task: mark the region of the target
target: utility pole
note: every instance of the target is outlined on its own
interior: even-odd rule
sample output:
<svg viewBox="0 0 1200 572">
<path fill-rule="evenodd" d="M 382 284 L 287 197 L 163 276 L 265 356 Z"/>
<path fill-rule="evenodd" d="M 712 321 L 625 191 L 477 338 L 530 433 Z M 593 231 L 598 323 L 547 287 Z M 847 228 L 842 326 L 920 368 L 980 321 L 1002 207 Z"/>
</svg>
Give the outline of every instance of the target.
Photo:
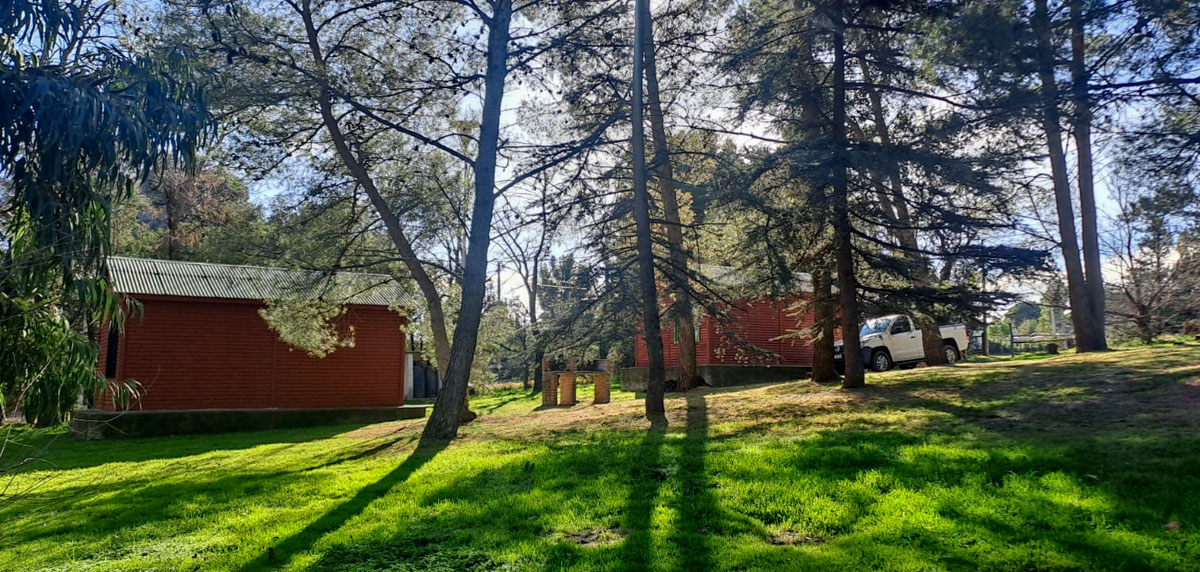
<svg viewBox="0 0 1200 572">
<path fill-rule="evenodd" d="M 1014 325 L 1012 321 L 1009 322 L 1010 334 L 1010 342 L 1011 354 L 1014 358 L 1017 354 L 1015 343 L 1015 330 Z"/>
<path fill-rule="evenodd" d="M 989 319 L 988 312 L 985 308 L 982 320 L 983 327 L 981 335 L 981 352 L 983 356 L 989 356 L 990 352 L 988 334 L 988 323 Z M 987 290 L 987 269 L 985 265 L 982 272 L 981 291 L 985 294 Z"/>
<path fill-rule="evenodd" d="M 501 300 L 501 277 L 502 261 L 497 260 L 496 269 L 496 299 L 498 305 Z"/>
</svg>

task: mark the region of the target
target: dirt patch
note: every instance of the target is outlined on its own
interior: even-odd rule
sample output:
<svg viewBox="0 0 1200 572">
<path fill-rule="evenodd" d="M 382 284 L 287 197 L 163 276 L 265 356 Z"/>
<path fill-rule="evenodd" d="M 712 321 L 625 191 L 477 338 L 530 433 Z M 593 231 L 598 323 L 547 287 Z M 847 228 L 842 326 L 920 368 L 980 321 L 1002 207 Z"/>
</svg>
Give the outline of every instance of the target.
<svg viewBox="0 0 1200 572">
<path fill-rule="evenodd" d="M 477 422 L 463 427 L 465 432 L 474 437 L 499 437 L 518 440 L 543 440 L 561 431 L 596 429 L 613 430 L 645 430 L 650 428 L 650 421 L 644 416 L 644 403 L 639 400 L 625 400 L 601 405 L 582 404 L 570 407 L 558 407 L 534 411 L 518 416 L 509 415 L 483 416 Z M 667 415 L 672 426 L 682 422 L 686 415 L 686 408 L 682 399 L 666 399 Z"/>
<path fill-rule="evenodd" d="M 687 427 L 689 400 L 704 399 L 710 439 L 737 433 L 769 433 L 785 426 L 790 432 L 869 428 L 973 425 L 990 431 L 1052 431 L 1072 434 L 1138 430 L 1200 431 L 1200 347 L 1124 350 L 1081 356 L 1069 354 L 1033 361 L 972 363 L 869 375 L 867 389 L 849 392 L 804 381 L 725 388 L 699 388 L 687 393 L 667 394 L 666 415 L 671 432 Z M 644 431 L 651 428 L 642 400 L 615 393 L 613 403 L 538 409 L 533 397 L 524 405 L 509 406 L 461 427 L 460 437 L 470 440 L 548 441 L 573 431 Z M 424 419 L 377 424 L 347 433 L 344 437 L 364 439 L 417 439 L 424 424 Z"/>
<path fill-rule="evenodd" d="M 581 532 L 568 533 L 564 535 L 564 538 L 580 546 L 598 546 L 612 544 L 622 539 L 628 535 L 628 530 L 618 527 L 609 527 L 607 528 L 598 528 Z"/>
<path fill-rule="evenodd" d="M 897 411 L 916 421 L 912 413 L 922 410 L 938 414 L 925 421 L 939 423 L 968 424 L 999 432 L 1049 432 L 1071 435 L 1107 436 L 1131 432 L 1194 433 L 1200 426 L 1200 347 L 1192 346 L 1185 349 L 1145 348 L 1084 355 L 1067 354 L 1034 361 L 961 364 L 952 368 L 941 368 L 868 376 L 868 389 L 853 394 L 855 403 L 844 404 L 831 397 L 822 399 L 824 406 L 843 413 L 826 417 L 832 419 L 870 411 Z M 781 410 L 790 406 L 782 399 Z"/>
<path fill-rule="evenodd" d="M 806 416 L 845 410 L 858 400 L 835 388 L 826 388 L 803 381 L 778 384 L 725 388 L 699 388 L 686 393 L 668 394 L 665 402 L 668 425 L 673 429 L 685 427 L 688 419 L 688 399 L 704 398 L 708 418 L 715 422 L 736 424 L 740 422 L 766 426 L 777 423 L 793 422 Z M 475 424 L 465 426 L 471 435 L 485 438 L 494 437 L 522 440 L 541 440 L 563 431 L 582 430 L 624 430 L 643 431 L 651 428 L 651 422 L 645 417 L 644 404 L 641 400 L 622 400 L 602 405 L 583 405 L 567 408 L 556 408 L 532 411 L 522 416 L 484 416 Z"/>
<path fill-rule="evenodd" d="M 371 439 L 404 437 L 410 435 L 418 437 L 425 424 L 426 418 L 391 422 L 380 423 L 363 427 L 340 435 L 340 437 L 354 439 Z"/>
<path fill-rule="evenodd" d="M 768 541 L 774 545 L 814 545 L 826 543 L 826 539 L 813 535 L 807 535 L 792 531 L 785 531 L 771 535 Z"/>
</svg>

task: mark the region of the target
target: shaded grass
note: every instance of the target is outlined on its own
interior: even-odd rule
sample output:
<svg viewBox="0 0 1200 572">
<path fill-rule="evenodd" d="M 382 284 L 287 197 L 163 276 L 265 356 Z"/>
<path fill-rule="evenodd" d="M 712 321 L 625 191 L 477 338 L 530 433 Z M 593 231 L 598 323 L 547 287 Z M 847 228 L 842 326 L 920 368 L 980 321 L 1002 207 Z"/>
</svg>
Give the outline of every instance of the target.
<svg viewBox="0 0 1200 572">
<path fill-rule="evenodd" d="M 15 484 L 37 483 L 30 496 L 0 508 L 0 569 L 104 569 L 524 570 L 827 569 L 959 570 L 1200 569 L 1200 346 L 1138 348 L 1105 354 L 930 368 L 870 376 L 867 390 L 847 392 L 804 382 L 701 391 L 669 396 L 667 416 L 651 425 L 630 393 L 615 393 L 613 404 L 536 410 L 540 397 L 517 391 L 479 396 L 471 404 L 487 414 L 452 444 L 418 443 L 421 422 L 408 421 L 367 426 L 103 442 L 58 439 L 44 463 L 20 474 Z M 37 444 L 62 433 L 23 430 L 17 438 Z M 582 386 L 579 403 L 590 404 L 590 388 Z"/>
</svg>

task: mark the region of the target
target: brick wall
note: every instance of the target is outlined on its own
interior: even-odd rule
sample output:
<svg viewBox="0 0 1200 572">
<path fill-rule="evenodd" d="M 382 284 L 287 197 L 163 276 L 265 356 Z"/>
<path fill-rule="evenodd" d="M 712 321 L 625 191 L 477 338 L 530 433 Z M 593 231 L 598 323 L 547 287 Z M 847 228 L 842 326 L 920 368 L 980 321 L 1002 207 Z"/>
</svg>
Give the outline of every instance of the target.
<svg viewBox="0 0 1200 572">
<path fill-rule="evenodd" d="M 261 302 L 197 298 L 137 297 L 143 305 L 142 313 L 130 315 L 120 336 L 116 380 L 137 379 L 142 385 L 142 396 L 133 408 L 146 410 L 252 408 L 332 408 L 393 406 L 403 404 L 405 336 L 400 329 L 405 319 L 383 307 L 351 306 L 340 320 L 339 328 L 354 327 L 355 346 L 341 348 L 319 360 L 281 341 L 258 314 Z M 99 370 L 105 372 L 108 337 L 102 334 Z M 96 399 L 96 409 L 113 409 L 112 400 L 102 395 Z"/>
<path fill-rule="evenodd" d="M 808 367 L 812 366 L 812 345 L 806 340 L 784 335 L 810 327 L 814 317 L 811 309 L 802 316 L 794 316 L 789 308 L 800 302 L 801 296 L 776 302 L 764 300 L 745 303 L 729 311 L 729 319 L 724 325 L 712 316 L 705 316 L 701 324 L 701 339 L 697 345 L 697 365 L 782 365 Z M 675 341 L 672 321 L 663 320 L 664 366 L 678 365 L 678 346 Z M 644 336 L 639 334 L 635 340 L 635 367 L 648 367 L 649 363 Z M 768 350 L 776 355 L 763 355 L 746 348 L 743 342 Z"/>
</svg>

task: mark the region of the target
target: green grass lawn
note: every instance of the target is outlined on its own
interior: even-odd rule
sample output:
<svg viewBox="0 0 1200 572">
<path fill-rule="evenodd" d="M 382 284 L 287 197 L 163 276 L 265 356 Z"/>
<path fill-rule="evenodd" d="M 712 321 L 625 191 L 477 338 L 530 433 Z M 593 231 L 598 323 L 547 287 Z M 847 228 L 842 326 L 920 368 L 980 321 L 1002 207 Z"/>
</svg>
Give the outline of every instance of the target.
<svg viewBox="0 0 1200 572">
<path fill-rule="evenodd" d="M 424 570 L 798 569 L 993 570 L 1125 569 L 1200 570 L 1200 345 L 1123 350 L 1097 356 L 1066 356 L 1015 362 L 998 361 L 870 375 L 866 390 L 847 392 L 802 381 L 668 396 L 668 427 L 650 427 L 634 394 L 616 392 L 610 405 L 540 410 L 538 396 L 508 392 L 475 399 L 473 406 L 485 414 L 449 446 L 417 443 L 421 422 L 86 443 L 55 432 L 17 431 L 3 458 L 7 463 L 49 443 L 46 455 L 0 487 L 20 497 L 0 500 L 0 570 L 75 569 L 120 570 L 251 570 L 255 569 Z"/>
</svg>

